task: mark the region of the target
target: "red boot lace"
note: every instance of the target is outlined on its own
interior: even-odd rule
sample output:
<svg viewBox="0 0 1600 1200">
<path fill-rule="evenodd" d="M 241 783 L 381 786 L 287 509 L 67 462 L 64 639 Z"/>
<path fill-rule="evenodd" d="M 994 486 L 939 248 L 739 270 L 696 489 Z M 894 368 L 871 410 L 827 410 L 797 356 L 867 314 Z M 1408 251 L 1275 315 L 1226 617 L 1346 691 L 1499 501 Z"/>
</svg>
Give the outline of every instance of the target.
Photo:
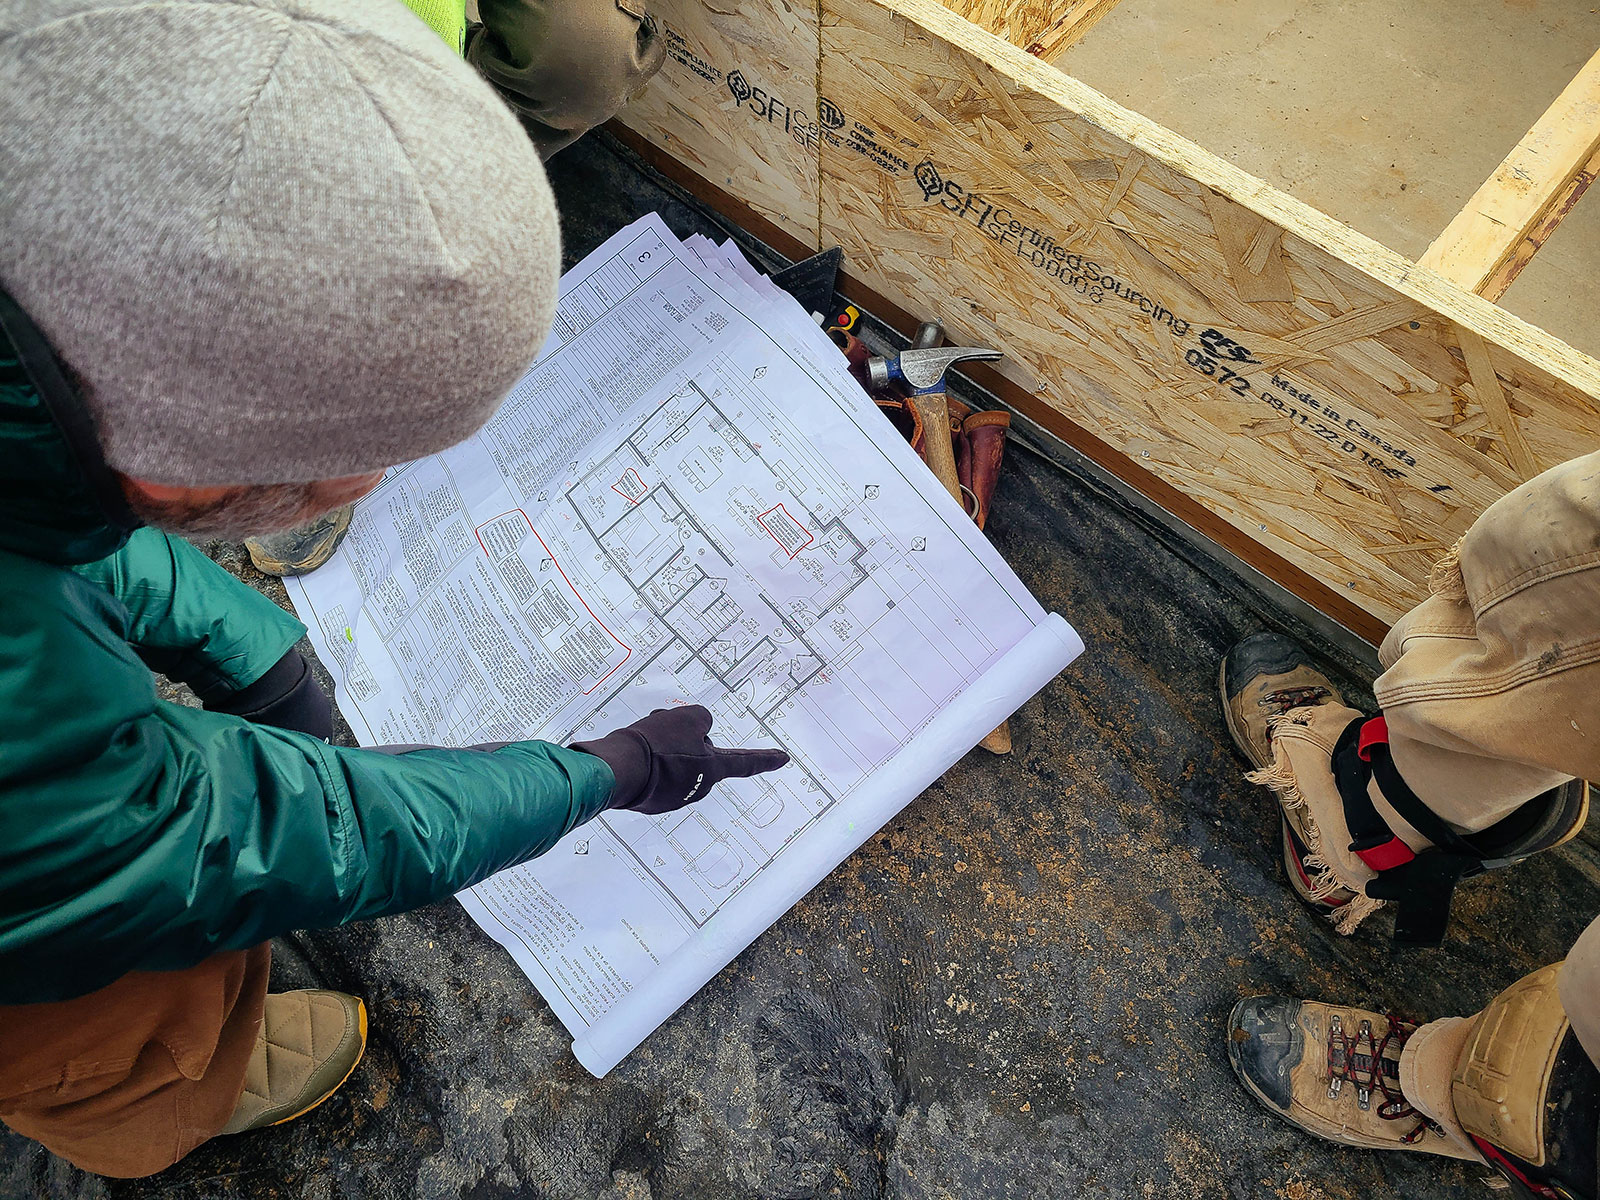
<svg viewBox="0 0 1600 1200">
<path fill-rule="evenodd" d="M 1373 1091 L 1383 1098 L 1376 1112 L 1386 1122 L 1416 1117 L 1417 1125 L 1400 1139 L 1407 1146 L 1419 1142 L 1429 1129 L 1443 1133 L 1437 1124 L 1416 1110 L 1401 1093 L 1398 1081 L 1398 1060 L 1385 1058 L 1387 1048 L 1400 1049 L 1419 1026 L 1390 1014 L 1386 1016 L 1388 1029 L 1381 1039 L 1376 1038 L 1369 1020 L 1363 1019 L 1353 1039 L 1344 1029 L 1341 1015 L 1335 1014 L 1331 1020 L 1327 1050 L 1330 1099 L 1338 1095 L 1345 1083 L 1352 1083 L 1356 1089 L 1358 1105 L 1363 1111 L 1370 1109 Z"/>
<path fill-rule="evenodd" d="M 1319 704 L 1330 698 L 1332 694 L 1327 688 L 1315 685 L 1309 685 L 1282 689 L 1263 694 L 1257 701 L 1259 708 L 1272 709 L 1281 714 L 1295 708 Z"/>
</svg>

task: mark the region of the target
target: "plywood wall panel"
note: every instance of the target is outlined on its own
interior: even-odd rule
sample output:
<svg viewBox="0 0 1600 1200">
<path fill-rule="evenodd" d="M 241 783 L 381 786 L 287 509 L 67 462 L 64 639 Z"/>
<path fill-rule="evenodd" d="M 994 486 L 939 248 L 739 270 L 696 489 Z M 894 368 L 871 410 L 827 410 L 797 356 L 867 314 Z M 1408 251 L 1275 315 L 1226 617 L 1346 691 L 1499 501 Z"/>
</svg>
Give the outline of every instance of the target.
<svg viewBox="0 0 1600 1200">
<path fill-rule="evenodd" d="M 1421 272 L 1404 260 L 1053 70 L 953 21 L 933 3 L 824 0 L 821 89 L 849 124 L 896 148 L 909 167 L 893 171 L 836 137 L 821 141 L 823 233 L 902 307 L 942 317 L 961 336 L 1001 348 L 1044 402 L 1382 619 L 1391 619 L 1424 595 L 1429 565 L 1497 495 L 1538 470 L 1600 443 L 1600 368 L 1575 352 Z M 874 236 L 883 227 L 916 232 L 887 251 Z M 1540 365 L 1564 367 L 1565 381 Z"/>
<path fill-rule="evenodd" d="M 1600 445 L 1600 364 L 949 13 L 933 0 L 820 0 L 820 16 L 780 5 L 711 12 L 694 0 L 668 0 L 667 23 L 684 29 L 665 89 L 627 117 L 632 127 L 808 245 L 842 244 L 850 273 L 909 314 L 940 317 L 958 337 L 1005 350 L 1004 374 L 1032 397 L 1027 406 L 1107 444 L 1143 470 L 1378 621 L 1389 621 L 1423 597 L 1430 565 L 1498 495 L 1539 470 Z M 755 116 L 741 88 L 758 86 L 787 106 L 811 100 L 814 125 Z"/>
<path fill-rule="evenodd" d="M 669 56 L 660 74 L 621 113 L 621 122 L 709 182 L 728 191 L 808 247 L 818 246 L 818 107 L 816 85 L 819 47 L 816 3 L 769 0 L 670 0 L 650 8 L 665 27 Z"/>
</svg>

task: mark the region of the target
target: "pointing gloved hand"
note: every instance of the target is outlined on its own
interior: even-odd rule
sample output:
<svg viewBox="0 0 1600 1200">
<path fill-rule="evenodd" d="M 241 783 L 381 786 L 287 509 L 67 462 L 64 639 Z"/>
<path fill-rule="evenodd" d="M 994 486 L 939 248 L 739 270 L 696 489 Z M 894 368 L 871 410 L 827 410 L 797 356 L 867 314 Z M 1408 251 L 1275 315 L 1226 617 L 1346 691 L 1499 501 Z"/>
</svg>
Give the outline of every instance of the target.
<svg viewBox="0 0 1600 1200">
<path fill-rule="evenodd" d="M 674 811 L 704 796 L 717 783 L 725 779 L 747 777 L 780 768 L 790 761 L 788 753 L 775 749 L 724 749 L 714 746 L 708 737 L 714 719 L 704 706 L 696 705 L 670 709 L 658 709 L 644 718 L 598 739 L 573 743 L 571 748 L 595 755 L 607 763 L 617 781 L 608 807 L 656 815 Z"/>
</svg>

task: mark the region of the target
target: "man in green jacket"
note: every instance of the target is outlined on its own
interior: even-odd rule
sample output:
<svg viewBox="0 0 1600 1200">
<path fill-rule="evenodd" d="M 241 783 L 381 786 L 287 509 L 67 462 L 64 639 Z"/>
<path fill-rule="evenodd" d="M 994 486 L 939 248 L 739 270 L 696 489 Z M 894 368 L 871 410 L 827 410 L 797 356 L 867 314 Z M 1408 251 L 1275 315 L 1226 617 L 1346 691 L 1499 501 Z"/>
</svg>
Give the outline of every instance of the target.
<svg viewBox="0 0 1600 1200">
<path fill-rule="evenodd" d="M 357 1065 L 367 1024 L 360 1001 L 330 991 L 267 995 L 268 938 L 425 905 L 539 853 L 606 807 L 670 812 L 725 778 L 781 767 L 782 752 L 716 750 L 704 709 L 660 713 L 594 742 L 386 752 L 329 747 L 330 709 L 294 648 L 304 627 L 169 532 L 229 536 L 290 526 L 369 491 L 385 466 L 439 450 L 474 433 L 540 349 L 554 306 L 560 254 L 554 206 L 537 154 L 505 105 L 458 55 L 394 0 L 38 0 L 0 7 L 0 1120 L 90 1171 L 132 1177 L 163 1169 L 212 1136 L 283 1121 L 321 1102 Z M 193 685 L 203 709 L 158 701 L 151 668 Z"/>
</svg>

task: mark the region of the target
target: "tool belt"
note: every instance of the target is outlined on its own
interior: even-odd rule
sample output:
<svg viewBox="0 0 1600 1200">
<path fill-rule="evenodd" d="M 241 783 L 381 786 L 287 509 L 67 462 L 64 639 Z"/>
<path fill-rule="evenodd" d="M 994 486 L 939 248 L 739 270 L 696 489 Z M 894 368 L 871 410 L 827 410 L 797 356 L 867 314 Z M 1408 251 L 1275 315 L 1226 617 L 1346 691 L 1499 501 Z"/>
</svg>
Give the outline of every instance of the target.
<svg viewBox="0 0 1600 1200">
<path fill-rule="evenodd" d="M 953 397 L 947 398 L 952 444 L 964 508 L 981 530 L 986 526 L 991 503 L 998 481 L 1011 415 L 1003 410 L 977 412 Z M 842 324 L 827 331 L 846 357 L 851 373 L 868 393 L 882 414 L 891 422 L 916 453 L 926 461 L 925 436 L 921 416 L 905 396 L 893 388 L 875 388 L 869 380 L 866 365 L 871 350 Z"/>
<path fill-rule="evenodd" d="M 964 508 L 981 530 L 985 527 L 1003 459 L 1010 414 L 1004 411 L 976 412 L 959 400 L 948 398 L 950 430 Z M 883 391 L 873 393 L 874 402 L 921 458 L 926 460 L 922 420 L 914 406 L 902 397 Z"/>
<path fill-rule="evenodd" d="M 1500 822 L 1469 837 L 1457 833 L 1418 798 L 1397 770 L 1391 755 L 1385 718 L 1356 718 L 1346 726 L 1333 750 L 1332 767 L 1352 841 L 1348 848 L 1378 875 L 1365 886 L 1366 895 L 1396 905 L 1394 945 L 1402 947 L 1436 947 L 1441 943 L 1449 919 L 1455 888 L 1461 881 L 1508 864 L 1539 848 L 1528 836 L 1559 798 L 1555 791 L 1532 798 Z M 1396 814 L 1433 845 L 1417 853 L 1394 833 L 1374 806 L 1367 786 L 1373 780 Z"/>
</svg>

